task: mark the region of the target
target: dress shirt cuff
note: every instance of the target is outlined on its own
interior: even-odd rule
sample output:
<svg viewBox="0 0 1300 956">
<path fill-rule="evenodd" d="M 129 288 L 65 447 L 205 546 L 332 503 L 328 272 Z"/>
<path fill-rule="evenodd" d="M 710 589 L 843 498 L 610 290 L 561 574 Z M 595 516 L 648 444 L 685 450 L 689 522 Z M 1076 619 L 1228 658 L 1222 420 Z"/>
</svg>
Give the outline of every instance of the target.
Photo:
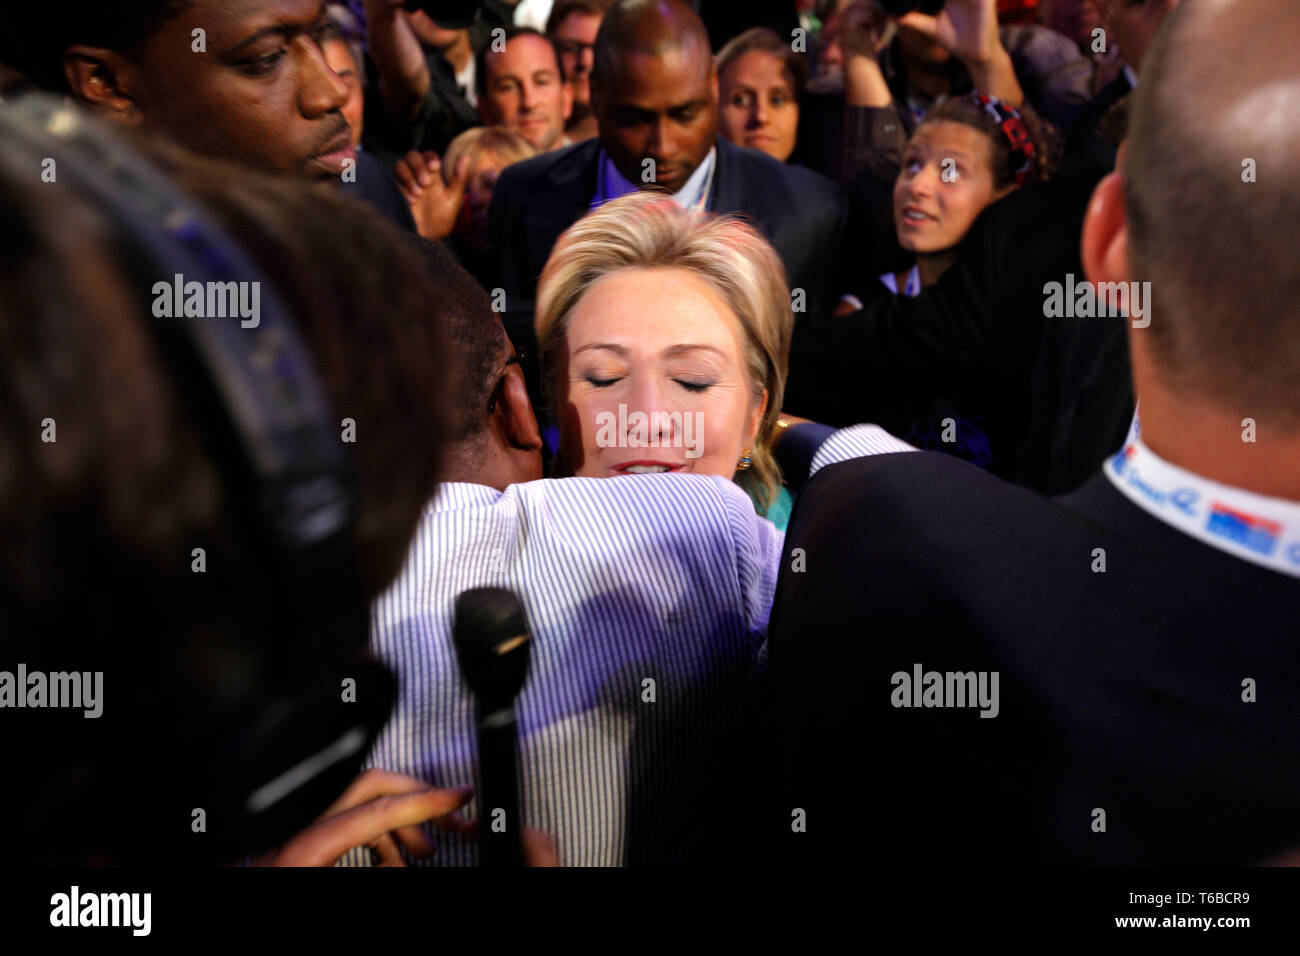
<svg viewBox="0 0 1300 956">
<path fill-rule="evenodd" d="M 786 484 L 795 493 L 805 481 L 825 466 L 865 456 L 919 450 L 910 444 L 895 437 L 877 425 L 861 424 L 840 429 L 817 423 L 804 423 L 790 427 L 777 444 L 774 453 Z"/>
<path fill-rule="evenodd" d="M 914 451 L 919 449 L 892 435 L 879 426 L 870 424 L 860 424 L 836 431 L 822 442 L 813 455 L 808 472 L 809 477 L 827 465 L 872 455 Z"/>
</svg>

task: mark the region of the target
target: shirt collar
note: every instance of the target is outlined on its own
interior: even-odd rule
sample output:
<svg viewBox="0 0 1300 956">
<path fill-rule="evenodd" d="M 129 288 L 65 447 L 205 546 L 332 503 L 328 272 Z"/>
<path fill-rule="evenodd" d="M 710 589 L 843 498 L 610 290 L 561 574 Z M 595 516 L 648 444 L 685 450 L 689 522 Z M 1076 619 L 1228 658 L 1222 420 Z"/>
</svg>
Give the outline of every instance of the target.
<svg viewBox="0 0 1300 956">
<path fill-rule="evenodd" d="M 1141 441 L 1139 426 L 1132 431 L 1122 450 L 1107 461 L 1103 469 L 1107 478 L 1127 498 L 1160 521 L 1230 555 L 1300 579 L 1300 502 L 1264 495 L 1212 481 L 1162 459 Z"/>
<path fill-rule="evenodd" d="M 476 73 L 476 60 L 471 56 L 463 70 L 454 74 L 455 83 L 464 90 L 464 97 L 470 105 L 477 108 Z"/>
<path fill-rule="evenodd" d="M 637 191 L 637 185 L 628 180 L 620 173 L 612 160 L 602 147 L 599 155 L 597 188 L 592 207 L 601 205 L 605 202 Z M 707 202 L 707 192 L 712 182 L 712 174 L 716 159 L 716 146 L 714 146 L 683 186 L 670 197 L 681 207 L 690 208 L 703 200 Z"/>
<path fill-rule="evenodd" d="M 426 505 L 426 514 L 484 506 L 493 504 L 502 496 L 502 492 L 491 486 L 467 482 L 443 482 L 438 485 L 434 498 Z"/>
</svg>

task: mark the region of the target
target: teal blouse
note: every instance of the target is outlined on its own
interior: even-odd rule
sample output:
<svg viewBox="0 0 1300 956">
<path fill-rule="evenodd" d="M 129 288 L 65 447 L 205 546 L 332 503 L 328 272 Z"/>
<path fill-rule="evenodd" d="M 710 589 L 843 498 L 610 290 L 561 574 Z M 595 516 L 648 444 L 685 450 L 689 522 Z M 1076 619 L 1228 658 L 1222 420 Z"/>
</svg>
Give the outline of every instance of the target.
<svg viewBox="0 0 1300 956">
<path fill-rule="evenodd" d="M 787 527 L 793 506 L 794 497 L 787 487 L 783 484 L 779 489 L 776 497 L 765 513 L 751 495 L 752 500 L 758 513 L 772 522 L 778 530 L 784 533 Z"/>
</svg>

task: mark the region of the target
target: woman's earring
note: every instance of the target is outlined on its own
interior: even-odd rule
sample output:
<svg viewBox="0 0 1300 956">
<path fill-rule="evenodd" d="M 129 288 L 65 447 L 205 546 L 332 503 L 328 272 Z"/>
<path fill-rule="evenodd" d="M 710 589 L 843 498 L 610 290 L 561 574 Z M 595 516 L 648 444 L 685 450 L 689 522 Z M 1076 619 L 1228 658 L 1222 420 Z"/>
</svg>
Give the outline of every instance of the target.
<svg viewBox="0 0 1300 956">
<path fill-rule="evenodd" d="M 750 468 L 752 464 L 751 449 L 746 448 L 743 453 L 736 470 L 746 470 Z"/>
</svg>

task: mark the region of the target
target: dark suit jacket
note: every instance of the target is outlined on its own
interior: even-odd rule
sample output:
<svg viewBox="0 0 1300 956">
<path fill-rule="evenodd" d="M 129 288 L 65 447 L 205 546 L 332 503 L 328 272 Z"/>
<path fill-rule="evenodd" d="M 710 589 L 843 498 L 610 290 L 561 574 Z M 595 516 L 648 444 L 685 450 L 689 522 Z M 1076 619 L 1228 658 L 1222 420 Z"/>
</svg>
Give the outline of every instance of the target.
<svg viewBox="0 0 1300 956">
<path fill-rule="evenodd" d="M 404 230 L 416 233 L 416 226 L 410 209 L 391 170 L 392 163 L 371 151 L 362 148 L 357 154 L 356 175 L 354 181 L 342 183 L 344 194 L 361 200 L 374 208 L 395 225 Z"/>
<path fill-rule="evenodd" d="M 1099 92 L 1094 100 L 1082 109 L 1066 133 L 1065 158 L 1058 175 L 1065 177 L 1090 174 L 1103 175 L 1111 171 L 1115 165 L 1118 144 L 1104 141 L 1098 133 L 1098 125 L 1109 109 L 1122 98 L 1132 92 L 1133 88 L 1122 72 Z"/>
<path fill-rule="evenodd" d="M 791 288 L 805 288 L 809 313 L 825 313 L 824 303 L 838 297 L 825 289 L 846 214 L 846 206 L 835 184 L 808 170 L 779 163 L 765 154 L 718 139 L 714 185 L 708 209 L 719 214 L 739 212 L 747 214 L 770 240 L 785 264 Z M 510 297 L 533 298 L 537 281 L 557 238 L 589 210 L 596 185 L 600 140 L 592 139 L 507 167 L 494 185 L 490 229 L 499 262 L 497 283 Z"/>
<path fill-rule="evenodd" d="M 1072 495 L 1050 500 L 1008 484 L 950 457 L 931 453 L 905 453 L 860 459 L 823 469 L 803 488 L 790 524 L 768 639 L 776 783 L 785 793 L 772 818 L 779 842 L 804 865 L 848 861 L 1112 863 L 1121 864 L 1253 864 L 1300 843 L 1300 580 L 1240 560 L 1183 534 L 1132 504 L 1100 474 Z M 975 709 L 895 708 L 893 674 L 916 666 L 940 672 L 999 671 L 999 713 L 982 719 Z M 806 810 L 806 833 L 791 833 L 792 807 Z M 1257 681 L 1257 703 L 1243 702 L 1244 679 Z M 803 572 L 791 572 L 793 548 L 803 548 Z M 1097 809 L 1105 811 L 1105 832 L 1094 832 Z M 1105 572 L 1092 570 L 1104 548 Z"/>
</svg>

